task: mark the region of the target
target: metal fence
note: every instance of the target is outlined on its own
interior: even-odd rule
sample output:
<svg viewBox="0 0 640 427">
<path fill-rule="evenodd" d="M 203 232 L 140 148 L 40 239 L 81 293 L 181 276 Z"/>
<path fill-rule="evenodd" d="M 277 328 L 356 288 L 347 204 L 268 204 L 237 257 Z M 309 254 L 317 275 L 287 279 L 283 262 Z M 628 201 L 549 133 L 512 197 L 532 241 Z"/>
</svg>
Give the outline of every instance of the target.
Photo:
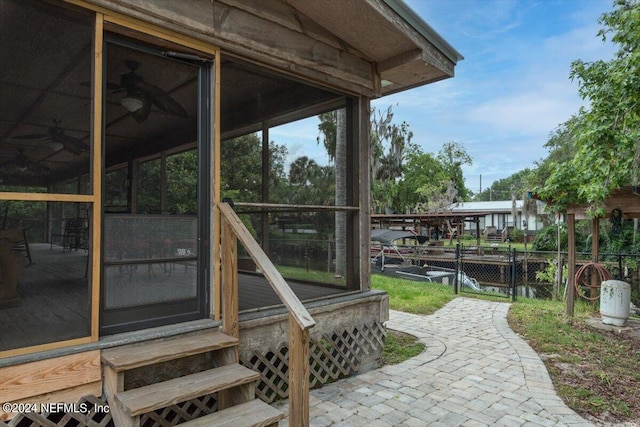
<svg viewBox="0 0 640 427">
<path fill-rule="evenodd" d="M 467 278 L 478 283 L 483 293 L 490 293 L 512 299 L 519 297 L 540 298 L 552 298 L 556 292 L 561 298 L 566 290 L 568 256 L 566 252 L 549 252 L 518 249 L 493 245 L 462 245 L 452 247 L 439 245 L 395 245 L 398 254 L 402 254 L 402 260 L 417 266 L 427 266 L 455 270 L 458 278 L 457 291 L 461 293 L 472 293 L 477 292 L 473 287 L 463 286 L 462 280 Z M 335 242 L 331 240 L 302 239 L 297 241 L 270 239 L 270 255 L 278 265 L 286 265 L 329 272 L 334 270 Z M 603 265 L 609 272 L 612 278 L 623 280 L 632 285 L 632 300 L 636 305 L 640 305 L 640 254 L 615 254 L 605 253 L 599 255 L 597 262 Z M 591 253 L 578 253 L 575 270 L 592 261 Z M 594 271 L 588 270 L 583 281 L 589 281 Z"/>
<path fill-rule="evenodd" d="M 568 256 L 566 252 L 521 251 L 510 248 L 503 248 L 461 245 L 459 249 L 458 269 L 466 275 L 477 280 L 483 289 L 507 295 L 537 298 L 552 298 L 555 292 L 561 297 L 565 294 L 567 284 Z M 582 266 L 586 266 L 577 281 L 577 295 L 581 295 L 586 299 L 597 299 L 601 279 L 599 269 L 589 267 L 593 261 L 603 267 L 611 278 L 626 281 L 632 286 L 632 300 L 637 306 L 640 302 L 640 254 L 620 254 L 602 253 L 594 260 L 590 253 L 577 253 L 575 271 L 579 272 Z M 461 288 L 460 292 L 470 292 L 465 288 Z"/>
</svg>

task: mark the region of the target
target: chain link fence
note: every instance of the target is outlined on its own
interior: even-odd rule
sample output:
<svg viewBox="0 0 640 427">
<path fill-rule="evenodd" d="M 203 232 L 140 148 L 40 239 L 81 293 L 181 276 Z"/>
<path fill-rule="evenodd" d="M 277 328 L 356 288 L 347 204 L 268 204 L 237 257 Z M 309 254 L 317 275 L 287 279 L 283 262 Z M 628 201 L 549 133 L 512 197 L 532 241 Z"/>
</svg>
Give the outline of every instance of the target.
<svg viewBox="0 0 640 427">
<path fill-rule="evenodd" d="M 462 281 L 467 278 L 478 283 L 483 292 L 489 292 L 509 298 L 523 297 L 547 299 L 557 296 L 562 297 L 566 294 L 568 263 L 568 254 L 564 252 L 552 252 L 525 250 L 499 246 L 461 245 L 457 247 L 398 245 L 397 250 L 414 265 L 451 269 L 457 271 L 460 283 L 458 293 L 478 293 L 471 287 L 461 286 Z M 597 260 L 610 274 L 612 278 L 629 282 L 632 290 L 632 302 L 640 307 L 640 254 L 616 254 L 604 253 L 599 255 Z M 601 281 L 600 277 L 593 277 L 598 273 L 593 269 L 586 268 L 580 280 L 588 289 L 578 290 L 577 295 L 590 296 L 593 301 Z M 591 253 L 577 253 L 575 271 L 592 262 Z"/>
</svg>

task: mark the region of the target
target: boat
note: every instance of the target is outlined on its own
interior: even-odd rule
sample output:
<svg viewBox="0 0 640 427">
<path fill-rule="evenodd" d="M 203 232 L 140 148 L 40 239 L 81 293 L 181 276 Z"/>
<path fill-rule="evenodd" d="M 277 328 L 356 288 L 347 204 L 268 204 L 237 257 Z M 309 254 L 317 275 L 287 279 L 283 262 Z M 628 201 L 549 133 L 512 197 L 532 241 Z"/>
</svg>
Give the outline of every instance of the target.
<svg viewBox="0 0 640 427">
<path fill-rule="evenodd" d="M 456 278 L 456 270 L 440 267 L 425 265 L 415 265 L 410 256 L 415 252 L 410 247 L 400 246 L 395 242 L 411 240 L 416 244 L 423 244 L 427 238 L 408 231 L 377 229 L 371 232 L 371 256 L 372 272 L 389 276 L 418 281 L 439 283 L 453 286 Z M 467 275 L 462 271 L 457 272 L 458 286 L 475 291 L 483 291 L 477 280 Z"/>
</svg>

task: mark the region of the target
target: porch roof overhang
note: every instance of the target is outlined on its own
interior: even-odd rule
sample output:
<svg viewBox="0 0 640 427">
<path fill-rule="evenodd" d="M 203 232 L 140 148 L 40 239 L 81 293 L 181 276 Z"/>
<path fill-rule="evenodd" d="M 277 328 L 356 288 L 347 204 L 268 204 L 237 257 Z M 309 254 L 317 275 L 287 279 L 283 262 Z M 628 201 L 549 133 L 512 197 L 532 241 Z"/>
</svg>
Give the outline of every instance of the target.
<svg viewBox="0 0 640 427">
<path fill-rule="evenodd" d="M 463 57 L 400 0 L 272 0 L 265 2 L 254 0 L 193 0 L 186 2 L 163 0 L 65 0 L 114 16 L 104 24 L 108 32 L 137 38 L 149 44 L 159 43 L 166 49 L 162 41 L 120 26 L 122 17 L 184 35 L 188 39 L 219 47 L 221 52 L 220 127 L 222 140 L 263 129 L 265 123 L 273 127 L 344 106 L 346 95 L 378 97 L 453 76 L 455 63 Z M 88 113 L 92 98 L 87 84 L 90 80 L 90 43 L 61 33 L 57 45 L 65 47 L 65 52 L 78 52 L 77 57 L 69 57 L 51 48 L 39 29 L 48 22 L 47 15 L 34 13 L 26 30 L 21 21 L 7 19 L 6 34 L 16 34 L 35 49 L 29 52 L 5 46 L 6 55 L 15 59 L 0 66 L 0 83 L 4 91 L 0 105 L 5 113 L 0 122 L 0 165 L 15 164 L 19 153 L 48 169 L 50 175 L 4 167 L 0 174 L 6 185 L 42 186 L 71 179 L 89 171 L 89 151 L 76 155 L 61 150 L 54 153 L 40 139 L 22 140 L 29 135 L 48 135 L 59 123 L 68 136 L 87 144 L 91 137 Z M 190 144 L 195 138 L 196 111 L 190 108 L 187 119 L 163 115 L 155 108 L 144 124 L 135 123 L 120 105 L 120 94 L 107 90 L 104 96 L 114 115 L 105 119 L 105 135 L 113 151 L 104 167 L 108 168 Z M 195 80 L 172 82 L 173 63 L 150 57 L 141 58 L 129 51 L 111 49 L 116 54 L 105 70 L 107 83 L 113 83 L 124 71 L 125 59 L 141 63 L 140 74 L 158 87 L 167 88 L 171 96 L 183 105 L 190 104 Z M 41 73 L 31 64 L 47 63 L 48 73 Z M 185 46 L 185 53 L 199 53 Z M 74 110 L 84 114 L 62 114 Z"/>
<path fill-rule="evenodd" d="M 219 46 L 225 54 L 230 54 L 337 89 L 372 97 L 378 97 L 452 77 L 456 63 L 464 57 L 458 52 L 401 0 L 354 0 L 346 1 L 324 0 L 273 0 L 266 2 L 251 0 L 193 0 L 185 7 L 185 2 L 137 0 L 87 0 L 91 3 L 148 22 L 168 28 Z"/>
<path fill-rule="evenodd" d="M 624 219 L 640 218 L 640 188 L 637 186 L 626 186 L 610 193 L 604 202 L 605 215 L 610 215 L 616 209 L 620 210 Z M 567 214 L 574 214 L 576 219 L 587 219 L 587 212 L 590 205 L 582 204 L 576 204 L 567 206 Z"/>
</svg>

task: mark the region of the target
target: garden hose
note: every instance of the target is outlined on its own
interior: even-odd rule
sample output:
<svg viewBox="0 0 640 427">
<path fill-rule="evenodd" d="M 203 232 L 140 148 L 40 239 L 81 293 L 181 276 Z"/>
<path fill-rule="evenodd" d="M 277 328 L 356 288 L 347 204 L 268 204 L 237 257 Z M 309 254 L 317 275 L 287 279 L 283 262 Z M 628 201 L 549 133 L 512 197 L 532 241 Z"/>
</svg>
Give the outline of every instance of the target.
<svg viewBox="0 0 640 427">
<path fill-rule="evenodd" d="M 594 287 L 590 285 L 589 286 L 590 289 L 595 289 L 600 288 L 600 284 L 603 281 L 612 279 L 610 272 L 601 264 L 594 262 L 589 262 L 580 267 L 577 271 L 575 275 L 575 287 L 577 295 L 587 300 L 592 301 L 599 299 L 599 296 L 595 297 L 591 297 L 581 294 L 579 284 L 582 276 L 588 268 L 593 267 L 598 273 L 601 279 L 597 286 Z"/>
</svg>

